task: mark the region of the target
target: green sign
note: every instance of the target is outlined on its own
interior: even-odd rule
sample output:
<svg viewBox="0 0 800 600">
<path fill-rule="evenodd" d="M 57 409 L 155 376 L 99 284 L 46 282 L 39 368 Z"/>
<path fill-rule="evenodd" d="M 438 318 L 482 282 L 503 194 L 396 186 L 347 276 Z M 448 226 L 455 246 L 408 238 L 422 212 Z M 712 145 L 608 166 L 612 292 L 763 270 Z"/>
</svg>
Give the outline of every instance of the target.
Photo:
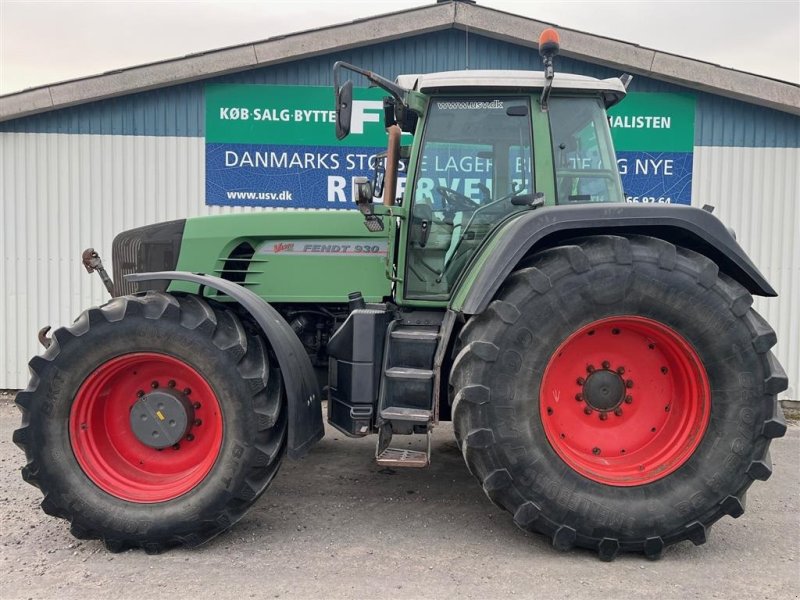
<svg viewBox="0 0 800 600">
<path fill-rule="evenodd" d="M 689 95 L 670 93 L 634 93 L 627 95 L 622 102 L 609 110 L 608 115 L 616 151 L 677 152 L 692 152 L 694 143 L 695 97 Z"/>
<path fill-rule="evenodd" d="M 383 124 L 382 99 L 387 93 L 377 88 L 355 88 L 350 136 L 339 142 L 335 136 L 334 93 L 332 87 L 211 84 L 206 87 L 206 143 L 273 144 L 287 145 L 384 147 L 387 141 Z"/>
</svg>

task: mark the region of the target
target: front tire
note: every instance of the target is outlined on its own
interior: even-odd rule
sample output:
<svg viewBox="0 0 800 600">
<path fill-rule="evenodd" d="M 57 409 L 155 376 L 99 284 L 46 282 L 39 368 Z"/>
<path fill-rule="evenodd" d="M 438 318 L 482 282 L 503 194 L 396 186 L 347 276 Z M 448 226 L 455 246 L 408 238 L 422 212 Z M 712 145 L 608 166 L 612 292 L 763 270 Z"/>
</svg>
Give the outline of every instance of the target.
<svg viewBox="0 0 800 600">
<path fill-rule="evenodd" d="M 32 375 L 28 388 L 17 395 L 16 401 L 23 414 L 22 427 L 14 433 L 14 441 L 25 451 L 28 463 L 22 470 L 24 480 L 42 489 L 44 512 L 70 521 L 72 534 L 81 539 L 101 539 L 112 552 L 138 546 L 153 554 L 175 545 L 198 546 L 235 524 L 266 488 L 278 470 L 285 449 L 286 423 L 282 378 L 262 337 L 231 310 L 211 305 L 197 297 L 151 293 L 115 298 L 102 307 L 85 311 L 71 326 L 55 330 L 50 348 L 29 362 Z"/>
<path fill-rule="evenodd" d="M 462 330 L 451 376 L 454 430 L 468 466 L 493 502 L 511 512 L 518 527 L 550 536 L 556 549 L 567 550 L 575 546 L 595 549 L 603 560 L 612 560 L 619 551 L 636 551 L 657 559 L 666 546 L 685 539 L 704 544 L 709 527 L 724 514 L 737 517 L 743 514 L 746 490 L 755 479 L 766 480 L 772 472 L 768 451 L 770 439 L 784 435 L 786 427 L 776 394 L 787 387 L 786 377 L 770 350 L 776 341 L 774 332 L 751 307 L 751 295 L 703 256 L 654 238 L 595 236 L 544 251 L 513 274 L 484 313 L 470 320 Z"/>
</svg>

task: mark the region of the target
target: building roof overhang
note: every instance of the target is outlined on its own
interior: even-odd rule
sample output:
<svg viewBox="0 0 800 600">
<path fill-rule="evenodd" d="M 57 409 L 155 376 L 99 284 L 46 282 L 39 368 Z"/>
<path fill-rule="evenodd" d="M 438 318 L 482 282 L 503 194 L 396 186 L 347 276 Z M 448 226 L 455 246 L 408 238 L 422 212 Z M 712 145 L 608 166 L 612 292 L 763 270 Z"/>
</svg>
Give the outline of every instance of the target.
<svg viewBox="0 0 800 600">
<path fill-rule="evenodd" d="M 464 2 L 444 2 L 317 29 L 280 36 L 257 42 L 240 45 L 28 89 L 0 97 L 0 122 L 75 105 L 219 76 L 230 73 L 288 62 L 348 49 L 453 28 L 536 49 L 540 32 L 552 24 Z M 794 114 L 800 115 L 800 86 L 790 83 L 652 49 L 623 41 L 560 27 L 562 55 L 637 75 L 644 76 Z"/>
</svg>

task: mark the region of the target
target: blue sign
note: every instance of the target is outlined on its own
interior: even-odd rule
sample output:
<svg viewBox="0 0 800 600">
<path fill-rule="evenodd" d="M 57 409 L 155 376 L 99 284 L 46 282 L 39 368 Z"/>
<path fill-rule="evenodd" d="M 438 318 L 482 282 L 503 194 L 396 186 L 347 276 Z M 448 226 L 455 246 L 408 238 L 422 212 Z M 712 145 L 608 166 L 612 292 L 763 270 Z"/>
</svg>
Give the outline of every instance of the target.
<svg viewBox="0 0 800 600">
<path fill-rule="evenodd" d="M 637 151 L 617 151 L 617 158 L 626 201 L 637 203 L 654 203 L 691 204 L 693 152 L 668 152 L 652 153 Z"/>
</svg>

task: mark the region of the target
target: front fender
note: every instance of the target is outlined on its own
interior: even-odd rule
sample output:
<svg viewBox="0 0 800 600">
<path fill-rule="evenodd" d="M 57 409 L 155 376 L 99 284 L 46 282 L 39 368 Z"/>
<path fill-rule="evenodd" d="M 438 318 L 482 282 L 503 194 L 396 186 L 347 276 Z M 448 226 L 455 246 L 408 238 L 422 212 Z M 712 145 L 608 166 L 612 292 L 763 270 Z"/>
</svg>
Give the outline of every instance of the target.
<svg viewBox="0 0 800 600">
<path fill-rule="evenodd" d="M 736 241 L 730 230 L 718 219 L 705 210 L 688 206 L 635 204 L 583 204 L 568 206 L 556 206 L 523 213 L 501 226 L 473 260 L 458 284 L 451 305 L 452 309 L 469 315 L 481 313 L 488 305 L 504 281 L 524 257 L 539 249 L 555 245 L 570 238 L 587 235 L 646 235 L 659 238 L 700 253 L 715 261 L 722 271 L 740 283 L 752 294 L 773 297 L 778 295 Z"/>
<path fill-rule="evenodd" d="M 285 319 L 268 303 L 251 291 L 239 285 L 217 277 L 177 271 L 163 271 L 126 275 L 128 281 L 173 280 L 186 281 L 217 290 L 229 296 L 251 315 L 269 341 L 280 366 L 287 395 L 288 411 L 288 453 L 291 458 L 299 458 L 306 454 L 313 444 L 323 437 L 324 431 L 319 387 L 313 367 L 303 346 Z"/>
</svg>

